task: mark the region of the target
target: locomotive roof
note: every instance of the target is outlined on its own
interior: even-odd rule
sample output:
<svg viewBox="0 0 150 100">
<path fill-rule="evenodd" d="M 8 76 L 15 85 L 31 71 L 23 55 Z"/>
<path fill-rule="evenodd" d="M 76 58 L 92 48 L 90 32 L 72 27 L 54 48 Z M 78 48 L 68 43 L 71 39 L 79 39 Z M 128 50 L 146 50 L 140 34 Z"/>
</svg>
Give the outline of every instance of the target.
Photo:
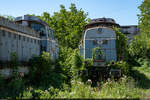
<svg viewBox="0 0 150 100">
<path fill-rule="evenodd" d="M 110 18 L 99 18 L 95 19 L 92 19 L 89 24 L 86 25 L 85 28 L 86 29 L 93 27 L 102 26 L 114 27 L 112 26 L 120 27 L 120 25 L 116 23 L 114 19 Z"/>
<path fill-rule="evenodd" d="M 37 17 L 35 16 L 31 16 L 25 15 L 23 16 L 17 17 L 15 20 L 15 22 L 22 21 L 32 21 L 37 22 L 45 26 L 48 26 L 48 24 Z"/>
</svg>

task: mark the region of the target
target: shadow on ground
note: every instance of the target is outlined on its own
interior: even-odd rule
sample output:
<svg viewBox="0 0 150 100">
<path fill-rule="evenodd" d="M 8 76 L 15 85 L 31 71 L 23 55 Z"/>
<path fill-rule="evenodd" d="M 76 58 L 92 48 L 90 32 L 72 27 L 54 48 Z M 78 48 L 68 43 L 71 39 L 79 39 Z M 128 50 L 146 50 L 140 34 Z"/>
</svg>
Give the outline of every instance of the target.
<svg viewBox="0 0 150 100">
<path fill-rule="evenodd" d="M 137 85 L 136 83 L 137 87 L 145 89 L 150 89 L 150 80 L 147 76 L 142 73 L 141 73 L 137 70 L 132 70 L 131 72 L 131 76 L 134 78 L 137 83 Z"/>
</svg>

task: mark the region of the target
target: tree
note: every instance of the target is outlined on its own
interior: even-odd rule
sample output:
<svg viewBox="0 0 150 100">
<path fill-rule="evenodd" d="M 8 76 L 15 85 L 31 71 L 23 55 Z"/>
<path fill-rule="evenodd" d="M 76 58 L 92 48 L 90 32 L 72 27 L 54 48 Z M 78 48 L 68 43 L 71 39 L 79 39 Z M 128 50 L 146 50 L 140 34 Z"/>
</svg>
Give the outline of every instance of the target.
<svg viewBox="0 0 150 100">
<path fill-rule="evenodd" d="M 116 41 L 117 55 L 117 60 L 127 60 L 128 56 L 127 58 L 128 53 L 127 48 L 127 38 L 124 34 L 120 32 L 118 28 L 114 28 L 114 30 L 116 34 Z"/>
<path fill-rule="evenodd" d="M 150 48 L 150 1 L 148 0 L 144 0 L 140 6 L 139 7 L 140 11 L 141 11 L 139 15 L 138 14 L 139 18 L 139 22 L 140 34 L 135 37 L 134 38 L 133 42 L 132 40 L 129 46 L 129 54 L 136 59 L 141 58 L 150 58 L 150 52 L 149 54 Z"/>
<path fill-rule="evenodd" d="M 138 16 L 139 16 L 139 22 L 140 32 L 142 35 L 140 36 L 144 36 L 148 37 L 146 36 L 150 37 L 150 0 L 144 0 L 143 2 L 139 7 L 139 8 L 141 12 Z"/>
<path fill-rule="evenodd" d="M 70 47 L 74 49 L 78 47 L 80 40 L 81 40 L 84 27 L 87 23 L 88 22 L 87 15 L 89 15 L 82 10 L 83 9 L 78 10 L 75 5 L 76 4 L 71 4 L 71 5 L 68 12 L 65 8 L 65 6 L 61 5 L 60 6 L 60 10 L 59 12 L 55 12 L 53 16 L 49 16 L 51 15 L 47 12 L 44 12 L 40 17 L 43 21 L 47 22 L 50 27 L 54 30 L 55 34 L 55 36 L 58 40 L 60 45 L 64 47 Z"/>
<path fill-rule="evenodd" d="M 10 21 L 14 21 L 15 19 L 15 17 L 8 15 L 0 15 L 2 17 L 9 19 Z"/>
</svg>

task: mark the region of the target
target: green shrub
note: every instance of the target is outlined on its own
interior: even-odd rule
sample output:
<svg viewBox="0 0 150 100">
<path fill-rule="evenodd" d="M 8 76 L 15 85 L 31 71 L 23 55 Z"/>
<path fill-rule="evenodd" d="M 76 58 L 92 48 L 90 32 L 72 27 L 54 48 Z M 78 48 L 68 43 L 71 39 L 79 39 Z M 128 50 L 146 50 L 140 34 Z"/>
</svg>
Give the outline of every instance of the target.
<svg viewBox="0 0 150 100">
<path fill-rule="evenodd" d="M 129 50 L 129 54 L 136 59 L 145 57 L 146 51 L 147 51 L 147 47 L 146 44 L 147 46 L 145 39 L 141 39 L 143 38 L 139 39 L 139 37 L 135 37 L 134 40 L 133 39 L 129 45 L 129 49 L 127 50 Z"/>
<path fill-rule="evenodd" d="M 73 78 L 77 78 L 78 76 L 78 72 L 83 69 L 83 61 L 84 61 L 82 56 L 80 56 L 79 51 L 76 49 L 73 54 L 72 57 L 71 63 L 72 62 L 71 70 Z"/>
<path fill-rule="evenodd" d="M 59 58 L 58 63 L 61 68 L 63 74 L 67 77 L 66 81 L 70 83 L 70 80 L 72 76 L 71 71 L 72 62 L 70 61 L 72 61 L 73 49 L 64 47 L 60 47 L 59 56 Z"/>
<path fill-rule="evenodd" d="M 142 93 L 141 90 L 135 87 L 135 83 L 133 79 L 131 78 L 124 77 L 120 79 L 119 82 L 113 81 L 109 81 L 103 84 L 100 92 L 100 97 L 103 98 L 138 98 L 142 97 Z"/>
<path fill-rule="evenodd" d="M 51 60 L 50 55 L 49 53 L 43 52 L 41 56 L 39 57 L 34 57 L 30 60 L 29 64 L 30 62 L 31 66 L 29 70 L 30 70 L 29 75 L 28 74 L 30 82 L 35 85 L 41 85 L 42 83 L 43 87 L 45 84 L 46 86 L 49 85 L 50 81 L 51 74 L 54 70 L 55 66 L 53 64 Z"/>
<path fill-rule="evenodd" d="M 18 56 L 16 52 L 12 52 L 11 55 L 11 66 L 14 68 L 18 67 L 19 63 L 18 58 Z"/>
<path fill-rule="evenodd" d="M 80 81 L 72 80 L 71 85 L 72 85 L 71 88 L 66 88 L 63 90 L 58 92 L 56 98 L 95 98 L 95 93 L 93 88 L 92 87 L 81 82 Z"/>
<path fill-rule="evenodd" d="M 7 95 L 6 93 L 7 97 L 16 98 L 17 95 L 18 97 L 19 93 L 20 93 L 24 90 L 25 86 L 25 81 L 23 80 L 23 76 L 22 78 L 17 70 L 14 70 L 11 78 L 8 82 L 7 80 L 7 84 L 3 87 L 5 87 L 5 91 L 4 89 L 5 93 L 7 90 Z"/>
<path fill-rule="evenodd" d="M 102 54 L 101 48 L 99 47 L 95 47 L 97 48 L 93 48 L 92 51 L 92 59 L 95 60 L 96 59 L 101 60 Z"/>
<path fill-rule="evenodd" d="M 126 35 L 120 32 L 118 28 L 114 28 L 114 30 L 116 34 L 116 42 L 117 54 L 117 58 L 118 62 L 120 60 L 127 60 L 128 58 L 128 52 L 127 39 Z"/>
<path fill-rule="evenodd" d="M 120 61 L 116 62 L 110 62 L 107 66 L 112 69 L 121 69 L 121 73 L 125 75 L 129 75 L 130 73 L 130 66 L 127 62 L 123 61 Z"/>
<path fill-rule="evenodd" d="M 106 81 L 108 82 L 103 83 L 101 82 L 99 87 L 91 87 L 89 83 L 84 83 L 79 80 L 72 80 L 71 83 L 71 87 L 66 84 L 65 83 L 61 89 L 56 89 L 52 87 L 49 88 L 45 90 L 37 89 L 33 90 L 35 89 L 24 91 L 24 92 L 21 98 L 28 98 L 45 99 L 50 99 L 55 98 L 53 99 L 62 98 L 96 98 L 142 98 L 143 96 L 142 90 L 137 88 L 136 87 L 135 82 L 132 78 L 124 76 L 125 77 L 123 77 L 117 81 L 111 80 Z"/>
</svg>

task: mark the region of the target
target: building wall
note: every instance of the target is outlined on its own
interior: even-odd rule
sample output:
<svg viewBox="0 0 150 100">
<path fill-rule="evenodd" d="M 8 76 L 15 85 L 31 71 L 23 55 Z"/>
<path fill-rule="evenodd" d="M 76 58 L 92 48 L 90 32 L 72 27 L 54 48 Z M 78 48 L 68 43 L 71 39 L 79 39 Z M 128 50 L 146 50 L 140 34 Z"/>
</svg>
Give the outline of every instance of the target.
<svg viewBox="0 0 150 100">
<path fill-rule="evenodd" d="M 100 46 L 101 49 L 103 54 L 102 59 L 106 60 L 107 61 L 116 61 L 117 57 L 116 59 L 116 35 L 114 31 L 112 30 L 114 29 L 103 27 L 94 27 L 96 28 L 92 28 L 85 31 L 84 38 L 83 54 L 85 59 L 87 58 L 91 58 L 92 56 L 92 49 Z M 100 33 L 98 30 L 98 28 L 101 28 L 102 30 Z"/>
</svg>

